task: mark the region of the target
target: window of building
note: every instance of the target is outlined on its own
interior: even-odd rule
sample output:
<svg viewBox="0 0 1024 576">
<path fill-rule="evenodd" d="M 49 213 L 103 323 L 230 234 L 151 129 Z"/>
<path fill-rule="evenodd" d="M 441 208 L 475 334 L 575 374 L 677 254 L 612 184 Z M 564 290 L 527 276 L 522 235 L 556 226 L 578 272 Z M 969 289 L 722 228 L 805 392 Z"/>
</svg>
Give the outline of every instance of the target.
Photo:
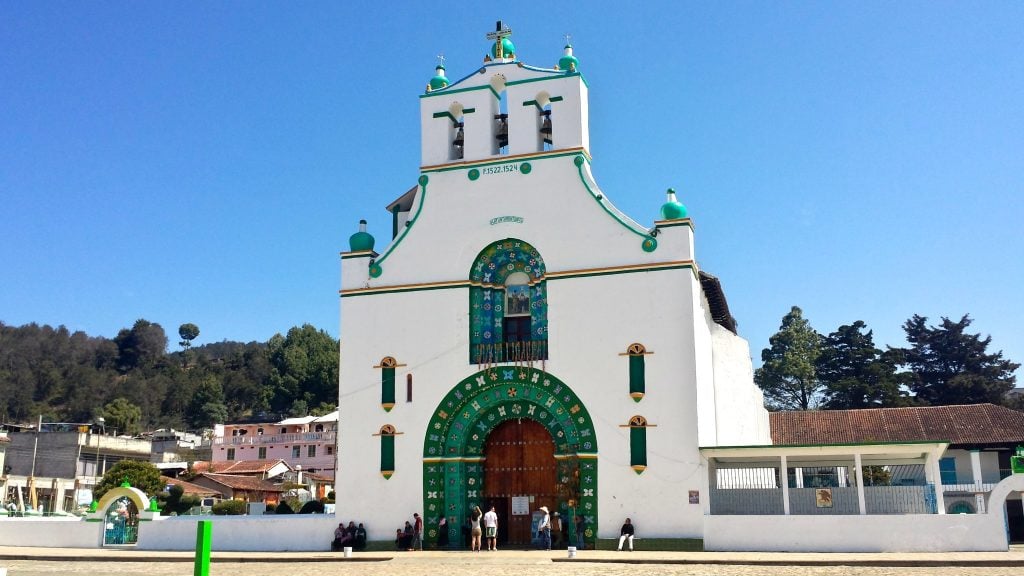
<svg viewBox="0 0 1024 576">
<path fill-rule="evenodd" d="M 317 448 L 316 445 L 310 445 L 308 446 L 307 447 L 307 457 L 312 458 L 316 457 Z"/>
<path fill-rule="evenodd" d="M 227 461 L 231 461 L 235 460 L 235 449 L 233 448 L 228 448 L 227 451 Z"/>
<path fill-rule="evenodd" d="M 258 459 L 263 460 L 267 459 L 267 448 L 265 447 L 260 447 L 258 450 Z"/>
<path fill-rule="evenodd" d="M 950 457 L 940 459 L 939 463 L 940 473 L 940 480 L 943 485 L 949 485 L 958 484 L 957 480 L 955 458 Z"/>
<path fill-rule="evenodd" d="M 264 433 L 264 428 L 260 427 L 258 428 L 257 429 L 257 435 L 263 435 Z"/>
<path fill-rule="evenodd" d="M 287 427 L 283 427 L 280 429 L 280 433 L 282 434 L 286 434 L 287 432 Z"/>
<path fill-rule="evenodd" d="M 334 454 L 334 447 L 332 446 L 327 446 L 326 449 L 327 451 L 327 455 L 330 456 Z"/>
<path fill-rule="evenodd" d="M 314 431 L 318 433 L 324 431 L 324 426 L 321 424 L 317 424 L 314 429 Z"/>
<path fill-rule="evenodd" d="M 547 359 L 547 309 L 545 267 L 542 259 L 536 249 L 521 240 L 509 238 L 491 244 L 479 253 L 470 271 L 470 362 L 476 364 L 529 361 Z"/>
<path fill-rule="evenodd" d="M 381 405 L 384 410 L 388 412 L 395 406 L 395 368 L 406 365 L 399 364 L 394 357 L 388 356 L 382 359 L 379 365 L 373 367 L 381 370 Z"/>
<path fill-rule="evenodd" d="M 293 446 L 292 449 L 292 458 L 299 458 L 300 456 L 300 446 Z"/>
</svg>

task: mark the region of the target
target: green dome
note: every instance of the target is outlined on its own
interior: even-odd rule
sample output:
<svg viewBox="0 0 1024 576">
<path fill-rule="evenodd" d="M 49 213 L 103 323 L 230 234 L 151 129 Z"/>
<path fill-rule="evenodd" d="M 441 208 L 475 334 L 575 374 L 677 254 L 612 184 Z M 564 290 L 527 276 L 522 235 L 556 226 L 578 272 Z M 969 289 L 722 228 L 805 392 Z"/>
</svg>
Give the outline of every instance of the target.
<svg viewBox="0 0 1024 576">
<path fill-rule="evenodd" d="M 513 58 L 515 55 L 515 45 L 507 38 L 502 38 L 501 41 L 502 42 L 503 58 Z M 497 42 L 495 42 L 491 50 L 491 55 L 493 58 L 497 58 Z"/>
<path fill-rule="evenodd" d="M 360 230 L 351 236 L 349 240 L 350 246 L 350 250 L 354 252 L 361 251 L 368 251 L 373 249 L 375 241 L 373 236 L 366 232 L 366 220 L 360 220 Z"/>
<path fill-rule="evenodd" d="M 445 75 L 445 70 L 443 66 L 438 66 L 436 69 L 436 74 L 430 81 L 430 86 L 431 90 L 436 90 L 444 88 L 448 86 L 449 82 Z"/>
<path fill-rule="evenodd" d="M 688 214 L 686 207 L 676 199 L 675 190 L 670 188 L 667 192 L 667 200 L 665 204 L 663 204 L 660 211 L 663 220 L 670 220 L 686 218 Z"/>
</svg>

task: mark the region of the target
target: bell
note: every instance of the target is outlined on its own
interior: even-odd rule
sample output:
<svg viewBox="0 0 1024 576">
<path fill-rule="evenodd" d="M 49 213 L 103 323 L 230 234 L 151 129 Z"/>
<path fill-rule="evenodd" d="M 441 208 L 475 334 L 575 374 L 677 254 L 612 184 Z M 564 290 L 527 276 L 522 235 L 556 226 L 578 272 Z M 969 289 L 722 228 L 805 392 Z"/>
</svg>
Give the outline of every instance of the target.
<svg viewBox="0 0 1024 576">
<path fill-rule="evenodd" d="M 462 147 L 464 144 L 464 129 L 460 123 L 454 139 L 452 143 L 455 146 Z"/>
<path fill-rule="evenodd" d="M 499 148 L 502 147 L 507 146 L 508 142 L 508 135 L 507 114 L 494 115 L 497 122 L 497 128 L 495 137 L 498 141 Z"/>
<path fill-rule="evenodd" d="M 543 138 L 543 142 L 547 144 L 553 144 L 552 133 L 552 124 L 551 120 L 549 116 L 545 116 L 542 122 L 542 125 L 539 131 Z"/>
</svg>

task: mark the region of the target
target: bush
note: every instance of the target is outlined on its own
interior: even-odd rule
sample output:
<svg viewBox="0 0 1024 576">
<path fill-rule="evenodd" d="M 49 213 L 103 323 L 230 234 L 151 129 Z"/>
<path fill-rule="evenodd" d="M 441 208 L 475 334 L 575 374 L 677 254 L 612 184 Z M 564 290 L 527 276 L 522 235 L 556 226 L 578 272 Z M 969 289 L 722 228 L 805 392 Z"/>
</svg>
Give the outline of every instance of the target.
<svg viewBox="0 0 1024 576">
<path fill-rule="evenodd" d="M 298 514 L 324 514 L 324 504 L 321 502 L 313 500 L 310 500 L 303 505 Z"/>
<path fill-rule="evenodd" d="M 246 513 L 247 503 L 241 500 L 224 500 L 214 504 L 211 510 L 213 515 L 243 515 Z"/>
<path fill-rule="evenodd" d="M 281 501 L 277 506 L 275 510 L 275 514 L 294 514 L 294 510 L 289 506 L 287 502 Z"/>
</svg>

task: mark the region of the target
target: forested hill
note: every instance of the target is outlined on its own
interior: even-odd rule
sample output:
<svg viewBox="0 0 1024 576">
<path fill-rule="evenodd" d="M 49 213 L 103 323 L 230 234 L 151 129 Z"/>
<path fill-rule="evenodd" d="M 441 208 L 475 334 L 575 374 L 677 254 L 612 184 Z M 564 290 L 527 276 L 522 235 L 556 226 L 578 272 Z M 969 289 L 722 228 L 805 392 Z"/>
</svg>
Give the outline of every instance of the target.
<svg viewBox="0 0 1024 576">
<path fill-rule="evenodd" d="M 276 334 L 266 342 L 223 342 L 191 346 L 200 329 L 189 323 L 178 329 L 182 340 L 172 345 L 181 351 L 168 352 L 168 338 L 163 326 L 140 319 L 111 339 L 35 324 L 13 327 L 0 322 L 0 420 L 7 423 L 30 423 L 42 414 L 44 421 L 88 423 L 103 415 L 107 428 L 116 428 L 120 434 L 160 428 L 193 429 L 262 415 L 269 419 L 298 415 L 327 413 L 336 407 L 339 353 L 338 340 L 308 324 L 290 329 L 286 335 Z"/>
</svg>

